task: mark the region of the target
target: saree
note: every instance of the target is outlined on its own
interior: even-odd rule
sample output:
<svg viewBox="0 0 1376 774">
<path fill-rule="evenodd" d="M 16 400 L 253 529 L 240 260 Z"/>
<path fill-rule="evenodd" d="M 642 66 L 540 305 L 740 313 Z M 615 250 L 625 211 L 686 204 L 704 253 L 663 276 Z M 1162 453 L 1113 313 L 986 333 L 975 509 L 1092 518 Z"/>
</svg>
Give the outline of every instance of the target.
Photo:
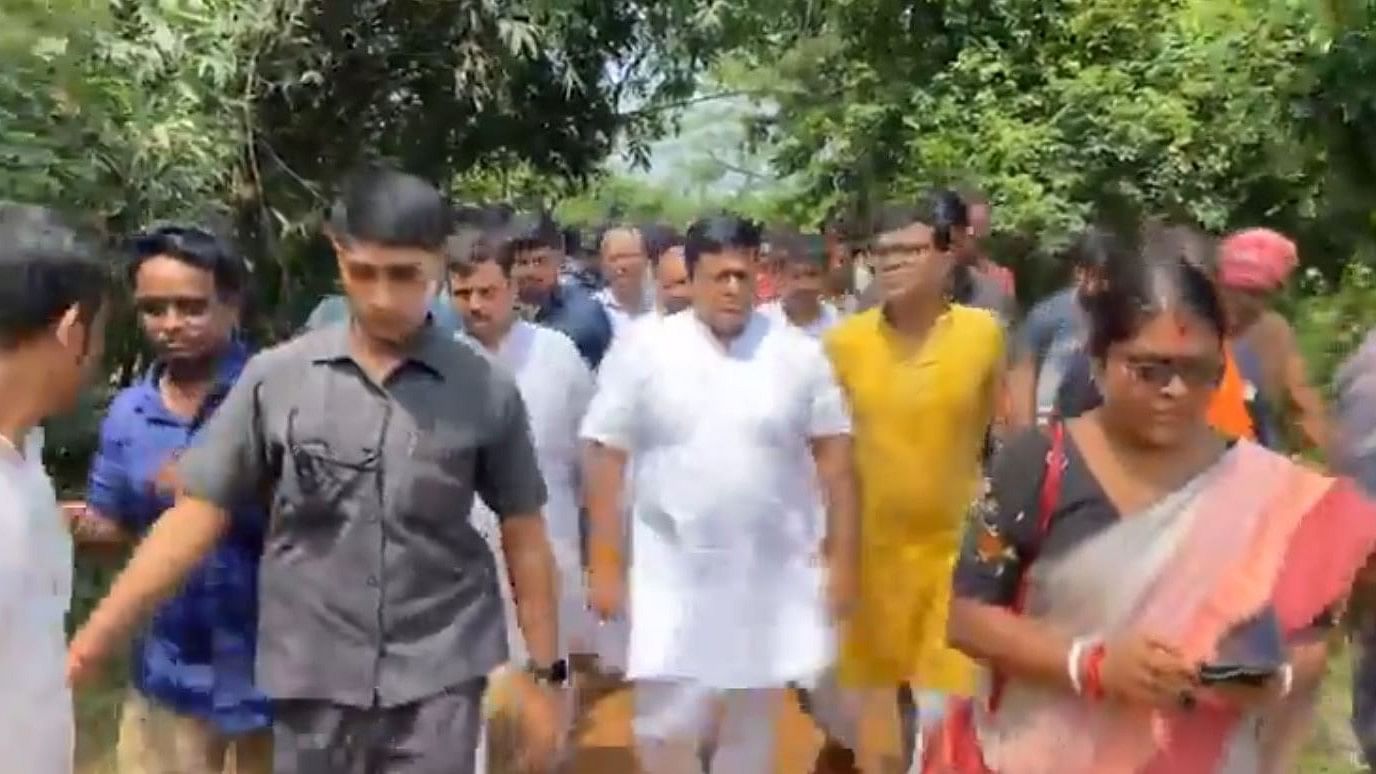
<svg viewBox="0 0 1376 774">
<path fill-rule="evenodd" d="M 1226 633 L 1270 607 L 1288 637 L 1299 633 L 1344 595 L 1376 540 L 1376 509 L 1350 483 L 1329 478 L 1244 440 L 1179 490 L 1057 557 L 1034 563 L 1028 570 L 1026 615 L 1040 619 L 1070 637 L 1099 636 L 1111 639 L 1130 632 L 1147 633 L 1178 649 L 1188 660 L 1208 663 Z M 1282 714 L 1284 705 L 1246 712 L 1206 699 L 1191 710 L 1164 710 L 1088 700 L 1061 690 L 1014 678 L 1004 683 L 997 711 L 975 707 L 974 730 L 986 769 L 1003 774 L 1238 774 L 1261 771 L 1259 731 L 1264 714 Z"/>
</svg>

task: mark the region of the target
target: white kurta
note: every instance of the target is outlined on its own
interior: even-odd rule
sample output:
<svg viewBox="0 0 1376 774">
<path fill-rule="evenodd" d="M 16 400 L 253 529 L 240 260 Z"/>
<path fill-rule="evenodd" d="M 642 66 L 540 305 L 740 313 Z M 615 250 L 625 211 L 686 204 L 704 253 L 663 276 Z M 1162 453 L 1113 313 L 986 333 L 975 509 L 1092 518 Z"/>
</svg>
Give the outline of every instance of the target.
<svg viewBox="0 0 1376 774">
<path fill-rule="evenodd" d="M 810 439 L 850 433 L 850 421 L 842 393 L 823 350 L 803 333 L 755 313 L 740 337 L 724 349 L 691 310 L 637 325 L 615 344 L 600 369 L 598 389 L 583 425 L 582 437 L 629 452 L 633 463 L 632 546 L 629 576 L 630 646 L 628 676 L 634 679 L 689 680 L 709 688 L 734 689 L 775 686 L 814 675 L 830 663 L 834 642 L 824 610 L 820 541 L 810 480 L 813 474 Z"/>
<path fill-rule="evenodd" d="M 593 376 L 571 340 L 562 333 L 524 321 L 516 321 L 495 354 L 495 359 L 513 374 L 527 413 L 539 465 L 549 495 L 543 512 L 560 577 L 560 634 L 565 652 L 586 652 L 593 634 L 591 615 L 587 608 L 581 558 L 579 514 L 579 425 L 593 391 Z M 496 516 L 480 501 L 474 506 L 473 522 L 489 541 L 497 558 L 507 611 L 508 637 L 513 662 L 524 663 L 528 653 L 516 623 Z"/>
<path fill-rule="evenodd" d="M 72 592 L 73 547 L 51 481 L 41 466 L 42 430 L 30 432 L 22 456 L 0 439 L 0 770 L 42 774 L 68 774 L 73 768 L 73 716 L 71 696 L 65 680 L 65 619 Z"/>
<path fill-rule="evenodd" d="M 817 319 L 805 326 L 793 326 L 815 339 L 820 339 L 842 319 L 840 313 L 831 303 L 823 301 L 821 305 L 821 313 Z M 773 301 L 761 306 L 760 311 L 772 320 L 786 324 L 792 324 L 784 310 L 781 301 Z"/>
<path fill-rule="evenodd" d="M 629 308 L 622 305 L 616 298 L 609 287 L 601 289 L 594 294 L 594 298 L 602 305 L 609 319 L 614 337 L 622 335 L 633 323 L 645 318 L 655 308 L 653 288 L 647 281 L 642 302 L 638 308 Z"/>
</svg>

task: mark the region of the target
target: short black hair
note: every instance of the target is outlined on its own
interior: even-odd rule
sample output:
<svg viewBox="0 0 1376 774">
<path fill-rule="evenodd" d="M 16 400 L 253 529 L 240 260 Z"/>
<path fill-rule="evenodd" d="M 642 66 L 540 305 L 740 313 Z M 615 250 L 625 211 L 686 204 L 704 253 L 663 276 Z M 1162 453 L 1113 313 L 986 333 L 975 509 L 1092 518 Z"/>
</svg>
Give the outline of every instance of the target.
<svg viewBox="0 0 1376 774">
<path fill-rule="evenodd" d="M 934 246 L 940 250 L 949 250 L 954 240 L 954 234 L 957 230 L 969 227 L 968 206 L 958 194 L 948 189 L 937 189 L 919 202 L 889 204 L 882 206 L 877 213 L 870 231 L 872 239 L 883 233 L 898 230 L 917 223 L 925 224 L 933 230 Z"/>
<path fill-rule="evenodd" d="M 495 262 L 505 277 L 510 276 L 516 250 L 505 249 L 503 232 L 499 229 L 474 230 L 462 231 L 451 237 L 446 246 L 448 271 L 462 279 L 471 276 L 482 263 Z"/>
<path fill-rule="evenodd" d="M 1101 274 L 1107 270 L 1109 266 L 1127 259 L 1133 247 L 1131 243 L 1115 230 L 1102 226 L 1090 226 L 1079 235 L 1065 251 L 1064 258 L 1071 268 Z"/>
<path fill-rule="evenodd" d="M 769 246 L 771 258 L 782 258 L 783 263 L 790 265 L 807 266 L 825 271 L 827 267 L 827 258 L 821 237 L 817 235 L 805 235 L 793 229 L 774 229 L 769 232 L 765 239 Z"/>
<path fill-rule="evenodd" d="M 642 231 L 649 259 L 652 265 L 657 266 L 665 253 L 673 248 L 684 246 L 684 235 L 668 224 L 656 223 L 645 227 Z"/>
<path fill-rule="evenodd" d="M 10 348 L 44 331 L 75 305 L 82 323 L 91 323 L 110 293 L 112 278 L 109 266 L 101 259 L 94 240 L 87 237 L 70 221 L 52 209 L 39 206 L 0 201 L 0 347 Z"/>
<path fill-rule="evenodd" d="M 689 275 L 693 274 L 702 255 L 718 253 L 733 249 L 758 249 L 761 243 L 761 230 L 758 224 L 742 216 L 726 213 L 698 219 L 688 228 L 685 239 L 685 264 Z"/>
<path fill-rule="evenodd" d="M 126 269 L 128 282 L 133 283 L 141 266 L 149 259 L 159 256 L 165 256 L 211 274 L 214 281 L 217 294 L 223 299 L 242 297 L 247 282 L 248 272 L 245 262 L 233 250 L 227 241 L 202 228 L 167 225 L 134 236 L 130 241 L 132 257 Z"/>
<path fill-rule="evenodd" d="M 451 210 L 435 186 L 418 177 L 385 167 L 371 167 L 351 176 L 342 193 L 331 209 L 329 217 L 329 231 L 339 241 L 354 241 L 391 247 L 415 248 L 439 252 L 450 233 Z"/>
<path fill-rule="evenodd" d="M 499 228 L 491 230 L 494 235 L 500 234 L 502 242 L 516 251 L 538 248 L 563 249 L 563 233 L 559 225 L 548 211 L 513 212 Z"/>
</svg>

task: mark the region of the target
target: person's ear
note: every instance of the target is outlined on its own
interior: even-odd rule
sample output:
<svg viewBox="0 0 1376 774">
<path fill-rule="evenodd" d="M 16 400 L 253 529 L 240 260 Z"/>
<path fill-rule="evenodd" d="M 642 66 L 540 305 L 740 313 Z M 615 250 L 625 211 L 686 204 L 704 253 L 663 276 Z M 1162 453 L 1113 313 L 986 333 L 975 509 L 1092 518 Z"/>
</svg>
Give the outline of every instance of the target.
<svg viewBox="0 0 1376 774">
<path fill-rule="evenodd" d="M 54 327 L 54 332 L 57 342 L 65 349 L 73 353 L 78 360 L 85 353 L 90 332 L 88 325 L 81 320 L 81 311 L 78 304 L 72 304 L 59 318 Z"/>
</svg>

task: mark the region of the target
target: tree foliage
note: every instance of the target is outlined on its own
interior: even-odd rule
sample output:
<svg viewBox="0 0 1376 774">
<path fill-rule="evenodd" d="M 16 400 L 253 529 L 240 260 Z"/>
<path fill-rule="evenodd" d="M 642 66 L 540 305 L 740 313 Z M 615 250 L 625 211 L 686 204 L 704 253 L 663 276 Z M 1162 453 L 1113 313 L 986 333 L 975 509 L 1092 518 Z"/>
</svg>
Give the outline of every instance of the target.
<svg viewBox="0 0 1376 774">
<path fill-rule="evenodd" d="M 994 196 L 1001 228 L 1026 235 L 1042 248 L 1055 248 L 1091 218 L 1124 219 L 1149 214 L 1185 218 L 1214 229 L 1262 222 L 1314 237 L 1341 198 L 1328 167 L 1335 140 L 1347 146 L 1344 157 L 1370 153 L 1369 124 L 1354 120 L 1373 105 L 1372 78 L 1337 83 L 1371 67 L 1370 25 L 1352 19 L 1332 46 L 1323 44 L 1313 4 L 1248 0 L 968 0 L 938 2 L 778 0 L 738 5 L 738 24 L 758 23 L 768 30 L 736 48 L 721 77 L 759 97 L 753 137 L 769 151 L 775 168 L 802 181 L 802 203 L 819 214 L 843 202 L 862 209 L 881 196 L 906 195 L 937 184 L 976 183 Z M 1338 260 L 1348 255 L 1330 240 L 1312 238 L 1305 244 Z"/>
</svg>

